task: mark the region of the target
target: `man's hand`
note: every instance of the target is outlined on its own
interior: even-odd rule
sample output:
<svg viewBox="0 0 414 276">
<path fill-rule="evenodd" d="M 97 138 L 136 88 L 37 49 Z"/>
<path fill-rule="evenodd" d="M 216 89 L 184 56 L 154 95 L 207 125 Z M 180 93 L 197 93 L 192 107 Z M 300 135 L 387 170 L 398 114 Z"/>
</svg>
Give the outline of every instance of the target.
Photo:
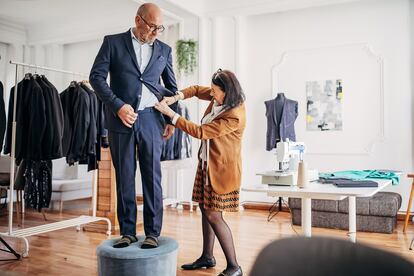
<svg viewBox="0 0 414 276">
<path fill-rule="evenodd" d="M 132 128 L 132 124 L 133 125 L 137 118 L 138 114 L 134 112 L 134 110 L 131 105 L 127 104 L 124 104 L 118 111 L 117 115 L 120 118 L 124 125 L 130 128 Z"/>
<path fill-rule="evenodd" d="M 167 124 L 164 130 L 163 140 L 166 141 L 174 134 L 175 128 L 173 125 Z"/>
</svg>

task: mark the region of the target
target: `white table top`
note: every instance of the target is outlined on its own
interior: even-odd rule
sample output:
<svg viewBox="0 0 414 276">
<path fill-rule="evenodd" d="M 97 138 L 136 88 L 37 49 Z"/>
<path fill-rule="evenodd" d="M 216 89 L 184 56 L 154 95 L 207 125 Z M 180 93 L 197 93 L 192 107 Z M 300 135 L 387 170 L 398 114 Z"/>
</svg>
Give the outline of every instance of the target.
<svg viewBox="0 0 414 276">
<path fill-rule="evenodd" d="M 384 188 L 393 182 L 390 180 L 377 179 L 373 180 L 379 183 L 378 187 L 354 188 L 339 188 L 331 184 L 325 184 L 318 182 L 313 182 L 309 183 L 308 187 L 304 188 L 299 188 L 296 186 L 279 186 L 263 184 L 252 185 L 250 186 L 242 187 L 242 191 L 257 192 L 266 192 L 269 196 L 294 197 L 301 198 L 324 199 L 341 200 L 349 196 L 362 197 L 369 197 L 384 189 Z"/>
</svg>

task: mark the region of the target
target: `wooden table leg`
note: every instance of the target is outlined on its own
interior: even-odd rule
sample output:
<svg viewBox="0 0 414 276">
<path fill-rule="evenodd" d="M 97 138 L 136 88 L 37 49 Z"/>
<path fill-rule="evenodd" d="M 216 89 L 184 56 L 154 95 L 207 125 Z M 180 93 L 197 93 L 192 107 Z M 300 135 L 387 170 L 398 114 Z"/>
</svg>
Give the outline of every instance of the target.
<svg viewBox="0 0 414 276">
<path fill-rule="evenodd" d="M 410 195 L 406 213 L 404 226 L 403 231 L 404 234 L 405 232 L 407 227 L 410 214 L 410 211 L 412 203 L 414 192 L 414 174 L 409 174 L 408 177 L 413 179 Z"/>
</svg>

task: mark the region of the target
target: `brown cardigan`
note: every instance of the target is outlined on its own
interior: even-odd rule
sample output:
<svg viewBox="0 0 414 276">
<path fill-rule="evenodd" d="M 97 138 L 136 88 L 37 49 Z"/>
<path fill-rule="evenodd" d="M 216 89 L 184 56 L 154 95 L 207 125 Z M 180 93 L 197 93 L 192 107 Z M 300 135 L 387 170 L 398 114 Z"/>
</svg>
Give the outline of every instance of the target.
<svg viewBox="0 0 414 276">
<path fill-rule="evenodd" d="M 208 173 L 211 185 L 214 191 L 219 194 L 224 194 L 240 189 L 242 164 L 241 157 L 241 142 L 246 123 L 245 108 L 245 104 L 241 105 L 226 111 L 220 114 L 208 124 L 198 125 L 181 117 L 176 121 L 176 126 L 185 132 L 196 138 L 203 140 L 210 140 L 208 167 Z M 184 98 L 190 98 L 196 95 L 199 99 L 211 101 L 205 112 L 203 117 L 210 113 L 214 102 L 210 95 L 211 87 L 192 86 L 181 91 L 184 94 Z"/>
</svg>

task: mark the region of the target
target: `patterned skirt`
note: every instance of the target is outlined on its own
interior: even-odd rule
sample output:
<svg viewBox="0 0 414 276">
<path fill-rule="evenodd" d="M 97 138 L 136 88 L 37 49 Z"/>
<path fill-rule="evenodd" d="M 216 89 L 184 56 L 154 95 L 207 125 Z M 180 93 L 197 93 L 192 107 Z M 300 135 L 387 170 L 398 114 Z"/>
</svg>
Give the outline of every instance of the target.
<svg viewBox="0 0 414 276">
<path fill-rule="evenodd" d="M 218 194 L 215 192 L 210 184 L 210 179 L 208 185 L 205 185 L 206 176 L 207 172 L 206 171 L 207 166 L 205 162 L 204 168 L 202 168 L 202 160 L 198 165 L 192 196 L 192 200 L 201 204 L 202 203 L 206 209 L 217 211 L 236 212 L 239 210 L 239 190 L 235 190 L 225 194 Z"/>
</svg>

